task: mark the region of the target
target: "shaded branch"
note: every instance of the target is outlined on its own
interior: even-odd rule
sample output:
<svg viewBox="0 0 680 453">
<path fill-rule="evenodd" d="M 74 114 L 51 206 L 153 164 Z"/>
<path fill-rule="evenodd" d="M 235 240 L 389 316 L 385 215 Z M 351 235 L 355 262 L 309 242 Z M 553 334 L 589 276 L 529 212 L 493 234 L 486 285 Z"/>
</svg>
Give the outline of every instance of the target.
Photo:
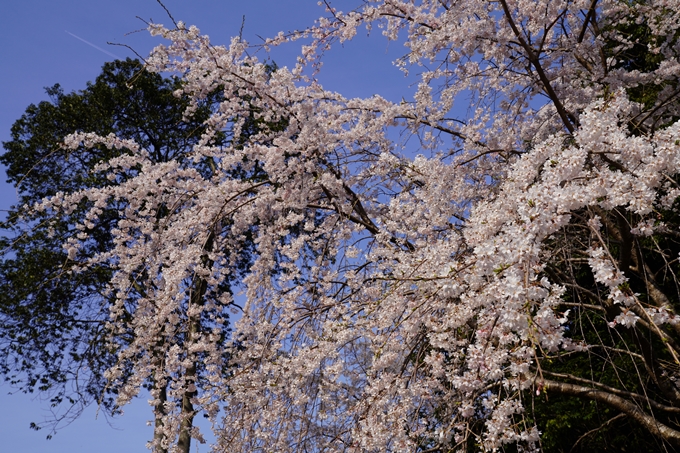
<svg viewBox="0 0 680 453">
<path fill-rule="evenodd" d="M 625 414 L 637 422 L 645 429 L 655 436 L 660 438 L 676 446 L 680 446 L 680 431 L 679 431 L 659 422 L 655 417 L 641 410 L 639 406 L 621 397 L 605 391 L 599 390 L 584 386 L 549 380 L 542 380 L 542 386 L 546 391 L 573 396 L 603 403 Z"/>
</svg>

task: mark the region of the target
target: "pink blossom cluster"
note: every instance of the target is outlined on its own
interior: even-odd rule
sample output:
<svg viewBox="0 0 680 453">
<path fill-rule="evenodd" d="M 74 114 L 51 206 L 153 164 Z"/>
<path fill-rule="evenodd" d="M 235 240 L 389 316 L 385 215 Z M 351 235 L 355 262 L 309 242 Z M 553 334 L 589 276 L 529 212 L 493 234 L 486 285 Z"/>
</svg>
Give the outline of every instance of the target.
<svg viewBox="0 0 680 453">
<path fill-rule="evenodd" d="M 210 416 L 218 440 L 214 451 L 405 452 L 464 447 L 471 434 L 482 450 L 495 451 L 510 442 L 533 452 L 541 433 L 523 422 L 522 392 L 541 387 L 537 353 L 587 349 L 589 345 L 571 341 L 564 331 L 570 315 L 561 306 L 566 289 L 544 272 L 552 250 L 547 244 L 578 215 L 586 215 L 592 234 L 589 263 L 596 280 L 623 309 L 613 323 L 631 327 L 642 317 L 658 325 L 675 321 L 670 307 L 646 307 L 624 286 L 627 279 L 601 239 L 598 212 L 621 208 L 640 217 L 631 234 L 647 237 L 663 226 L 655 222 L 654 210 L 670 206 L 679 193 L 672 177 L 680 172 L 680 125 L 673 95 L 680 69 L 678 41 L 660 40 L 649 51 L 663 56 L 663 63 L 649 72 L 627 70 L 603 52 L 606 41 L 624 49 L 634 45 L 618 34 L 615 26 L 635 18 L 663 38 L 678 33 L 680 10 L 662 2 L 510 0 L 498 2 L 423 0 L 370 0 L 347 14 L 333 9 L 307 31 L 268 39 L 267 47 L 305 39 L 298 67 L 268 70 L 238 38 L 225 47 L 212 45 L 196 28 L 151 26 L 151 32 L 170 40 L 149 56 L 148 69 L 182 74 L 182 92 L 197 103 L 218 88 L 225 96 L 206 123 L 207 131 L 186 162 L 151 163 L 143 149 L 117 138 L 80 134 L 68 138 L 64 147 L 104 145 L 131 151 L 97 168 L 118 184 L 52 197 L 35 208 L 65 213 L 87 200 L 91 221 L 104 206 L 121 206 L 111 251 L 83 258 L 77 252 L 90 231 L 87 222 L 63 246 L 82 268 L 106 261 L 117 269 L 108 287 L 115 300 L 110 311 L 111 332 L 133 332 L 130 346 L 119 350 L 119 363 L 107 375 L 114 382 L 131 366 L 135 377 L 125 384 L 118 401 L 124 405 L 149 379 L 170 384 L 163 418 L 168 446 L 175 440 L 184 414 L 176 402 L 198 385 L 188 370 L 199 355 L 206 371 L 192 405 Z M 413 100 L 396 104 L 379 96 L 351 100 L 324 89 L 305 68 L 336 43 L 352 39 L 360 26 L 379 30 L 389 39 L 405 43 L 399 68 L 422 76 Z M 233 276 L 250 236 L 254 244 L 253 262 L 241 284 L 243 305 L 219 287 Z M 630 100 L 626 90 L 646 82 L 662 85 L 653 112 Z M 231 307 L 240 309 L 227 360 L 217 337 Z M 424 139 L 420 156 L 409 157 L 393 139 L 395 128 Z M 244 140 L 217 146 L 212 138 L 225 131 L 237 138 L 251 115 L 264 125 Z M 262 168 L 261 178 L 233 178 L 236 169 L 248 174 Z M 468 427 L 481 419 L 485 429 L 474 434 Z M 199 298 L 195 297 L 197 279 L 206 284 Z"/>
</svg>

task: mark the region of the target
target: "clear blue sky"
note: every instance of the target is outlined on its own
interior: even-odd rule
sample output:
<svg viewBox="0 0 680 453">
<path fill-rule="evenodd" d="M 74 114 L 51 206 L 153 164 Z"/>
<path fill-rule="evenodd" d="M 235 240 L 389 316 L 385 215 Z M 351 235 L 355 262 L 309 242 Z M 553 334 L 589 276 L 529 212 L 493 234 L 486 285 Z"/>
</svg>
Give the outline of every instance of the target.
<svg viewBox="0 0 680 453">
<path fill-rule="evenodd" d="M 0 1 L 0 66 L 0 142 L 9 140 L 10 127 L 21 115 L 29 104 L 46 100 L 44 88 L 59 82 L 66 92 L 81 89 L 99 74 L 102 64 L 117 57 L 135 57 L 127 48 L 106 45 L 110 42 L 126 43 L 144 57 L 158 41 L 151 40 L 146 31 L 128 34 L 145 26 L 136 16 L 168 25 L 171 21 L 156 0 L 28 0 L 14 1 Z M 29 430 L 29 423 L 49 415 L 49 405 L 24 394 L 8 394 L 14 390 L 0 382 L 0 422 L 3 452 L 42 453 L 141 453 L 147 451 L 144 446 L 153 431 L 144 423 L 152 418 L 151 410 L 142 398 L 126 408 L 125 415 L 113 421 L 113 428 L 93 406 L 76 421 L 60 430 L 51 441 L 45 440 L 46 432 Z M 198 26 L 216 44 L 227 44 L 231 37 L 239 33 L 243 15 L 246 16 L 243 37 L 252 43 L 260 42 L 258 36 L 273 36 L 281 30 L 286 31 L 303 28 L 324 13 L 315 0 L 164 0 L 175 19 Z M 400 43 L 389 43 L 376 31 L 368 40 L 362 37 L 335 49 L 328 55 L 320 79 L 325 86 L 350 97 L 380 94 L 391 100 L 399 100 L 408 90 L 408 84 L 390 62 L 405 51 Z M 296 44 L 277 50 L 272 57 L 279 66 L 291 66 L 299 50 Z M 3 170 L 0 179 L 0 209 L 5 209 L 16 200 L 14 189 L 4 183 L 5 175 Z M 360 1 L 338 0 L 333 5 L 345 11 Z M 207 446 L 200 446 L 198 452 L 208 452 Z"/>
</svg>

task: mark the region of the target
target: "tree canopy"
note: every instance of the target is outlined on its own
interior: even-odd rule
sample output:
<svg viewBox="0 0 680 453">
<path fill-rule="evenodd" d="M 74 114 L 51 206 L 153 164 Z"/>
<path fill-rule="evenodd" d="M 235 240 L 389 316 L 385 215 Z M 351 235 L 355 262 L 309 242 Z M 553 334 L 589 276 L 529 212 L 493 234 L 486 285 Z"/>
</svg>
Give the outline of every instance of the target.
<svg viewBox="0 0 680 453">
<path fill-rule="evenodd" d="M 92 168 L 110 182 L 43 194 L 29 211 L 47 226 L 74 225 L 56 239 L 73 278 L 104 269 L 112 357 L 105 375 L 123 405 L 150 381 L 168 383 L 151 389 L 161 431 L 152 448 L 167 449 L 180 442 L 186 422 L 199 410 L 213 421 L 217 452 L 348 452 L 559 451 L 618 448 L 670 451 L 680 447 L 680 307 L 679 262 L 680 88 L 680 7 L 666 0 L 497 1 L 374 0 L 343 13 L 325 1 L 327 15 L 306 30 L 268 38 L 265 48 L 303 40 L 302 52 L 295 67 L 270 69 L 237 37 L 226 47 L 213 45 L 196 27 L 149 25 L 151 33 L 168 39 L 145 61 L 148 71 L 178 73 L 177 96 L 188 99 L 186 113 L 196 112 L 214 93 L 220 93 L 184 159 L 155 160 L 153 146 L 131 137 L 83 129 L 65 138 L 63 153 L 84 148 L 116 153 Z M 407 47 L 398 67 L 421 76 L 414 97 L 395 104 L 379 96 L 349 99 L 323 88 L 315 77 L 325 54 L 364 27 L 376 29 Z M 243 313 L 230 337 L 222 334 L 223 314 L 234 307 Z M 238 304 L 223 284 L 243 274 L 244 304 Z M 106 250 L 92 248 L 107 212 L 112 212 Z M 396 135 L 418 138 L 418 156 L 406 152 Z M 202 368 L 200 388 L 194 373 L 198 362 Z M 625 444 L 624 429 L 637 435 Z"/>
</svg>

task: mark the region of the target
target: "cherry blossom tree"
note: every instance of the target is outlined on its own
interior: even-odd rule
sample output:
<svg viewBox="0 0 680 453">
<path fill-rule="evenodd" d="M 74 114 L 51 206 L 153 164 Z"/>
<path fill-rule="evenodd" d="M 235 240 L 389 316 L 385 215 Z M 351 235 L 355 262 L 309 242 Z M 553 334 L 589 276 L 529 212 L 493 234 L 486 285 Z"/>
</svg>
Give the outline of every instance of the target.
<svg viewBox="0 0 680 453">
<path fill-rule="evenodd" d="M 78 272 L 105 263 L 116 270 L 109 281 L 111 333 L 132 329 L 130 344 L 115 345 L 119 362 L 107 372 L 113 384 L 130 369 L 133 377 L 120 384 L 119 404 L 125 404 L 151 376 L 168 383 L 162 414 L 164 434 L 152 447 L 171 448 L 186 421 L 199 411 L 211 418 L 217 438 L 215 451 L 347 452 L 496 450 L 513 443 L 521 451 L 541 450 L 541 412 L 534 409 L 556 395 L 596 402 L 614 415 L 593 432 L 624 419 L 646 433 L 660 449 L 680 446 L 679 327 L 677 178 L 680 163 L 678 3 L 666 0 L 496 1 L 380 0 L 362 2 L 346 13 L 325 2 L 327 14 L 309 29 L 268 39 L 264 47 L 303 42 L 297 65 L 270 72 L 238 37 L 227 46 L 215 46 L 194 27 L 150 25 L 150 31 L 169 40 L 147 59 L 148 69 L 182 74 L 184 83 L 176 94 L 189 96 L 196 105 L 219 88 L 225 95 L 186 162 L 154 162 L 144 148 L 129 140 L 87 133 L 73 134 L 63 146 L 105 146 L 132 150 L 97 167 L 119 184 L 54 195 L 33 207 L 58 218 L 87 201 L 91 206 L 81 231 L 63 243 Z M 323 88 L 317 77 L 324 54 L 366 27 L 406 46 L 399 68 L 421 76 L 413 99 L 396 104 L 380 97 L 349 99 Z M 88 256 L 79 253 L 88 239 L 87 224 L 116 202 L 123 205 L 109 252 Z M 253 263 L 243 281 L 243 304 L 221 289 L 221 283 L 233 276 L 250 240 L 255 246 Z M 235 308 L 243 312 L 225 353 L 220 334 L 221 312 Z M 393 130 L 419 139 L 416 157 L 403 149 Z M 205 372 L 199 389 L 191 369 L 199 357 Z M 240 134 L 248 117 L 264 125 L 251 134 Z M 227 129 L 240 138 L 215 145 L 213 138 Z M 158 408 L 162 396 L 156 391 L 150 404 Z M 583 446 L 591 432 L 575 440 Z"/>
</svg>

